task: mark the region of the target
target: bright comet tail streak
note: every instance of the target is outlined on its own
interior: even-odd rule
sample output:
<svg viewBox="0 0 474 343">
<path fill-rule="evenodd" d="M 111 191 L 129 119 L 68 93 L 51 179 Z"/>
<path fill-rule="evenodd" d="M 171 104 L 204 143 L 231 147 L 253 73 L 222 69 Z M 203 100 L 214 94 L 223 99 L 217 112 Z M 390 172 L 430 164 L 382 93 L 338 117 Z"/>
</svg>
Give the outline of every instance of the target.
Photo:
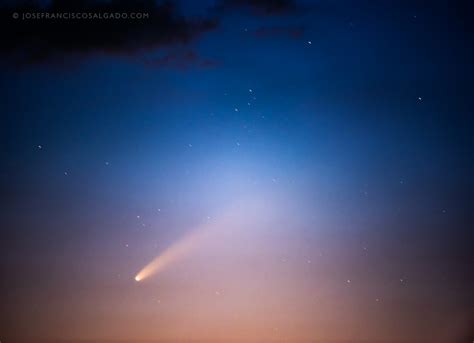
<svg viewBox="0 0 474 343">
<path fill-rule="evenodd" d="M 164 251 L 157 257 L 144 267 L 135 277 L 135 281 L 140 282 L 154 274 L 160 272 L 173 263 L 189 254 L 195 247 L 199 245 L 198 243 L 205 234 L 205 228 L 200 228 L 184 237 L 172 245 Z"/>
<path fill-rule="evenodd" d="M 135 277 L 135 282 L 140 282 L 149 277 L 164 270 L 167 267 L 190 254 L 194 249 L 202 245 L 203 241 L 208 240 L 223 230 L 230 234 L 232 231 L 236 221 L 243 222 L 236 218 L 246 218 L 247 221 L 256 214 L 262 211 L 261 203 L 254 200 L 242 202 L 245 205 L 231 207 L 226 213 L 211 223 L 207 223 L 198 227 L 190 233 L 169 247 L 143 268 L 140 271 Z"/>
</svg>

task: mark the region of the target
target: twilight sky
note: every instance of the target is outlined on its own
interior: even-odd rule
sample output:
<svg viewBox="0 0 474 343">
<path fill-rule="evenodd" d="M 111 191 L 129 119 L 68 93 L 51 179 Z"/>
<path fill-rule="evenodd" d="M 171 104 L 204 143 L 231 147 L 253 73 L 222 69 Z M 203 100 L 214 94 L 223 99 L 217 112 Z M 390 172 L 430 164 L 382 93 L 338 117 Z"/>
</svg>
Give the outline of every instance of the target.
<svg viewBox="0 0 474 343">
<path fill-rule="evenodd" d="M 474 336 L 473 128 L 474 36 L 471 6 L 461 1 L 308 1 L 277 0 L 85 1 L 54 0 L 33 2 L 5 1 L 0 5 L 0 245 L 0 342 L 240 342 L 245 343 L 360 342 L 473 342 Z M 44 18 L 44 12 L 95 15 L 124 12 L 129 18 Z M 158 256 L 160 269 L 137 282 L 135 276 Z M 146 13 L 146 18 L 131 18 L 132 13 Z"/>
</svg>

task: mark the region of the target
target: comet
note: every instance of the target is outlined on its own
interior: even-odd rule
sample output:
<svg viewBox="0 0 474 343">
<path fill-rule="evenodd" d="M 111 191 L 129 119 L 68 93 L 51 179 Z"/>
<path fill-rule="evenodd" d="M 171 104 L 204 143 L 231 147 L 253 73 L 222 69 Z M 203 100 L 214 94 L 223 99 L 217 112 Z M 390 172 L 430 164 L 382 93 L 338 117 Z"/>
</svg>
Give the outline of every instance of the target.
<svg viewBox="0 0 474 343">
<path fill-rule="evenodd" d="M 226 213 L 215 220 L 200 225 L 182 238 L 167 248 L 159 255 L 150 262 L 137 273 L 134 279 L 137 282 L 141 282 L 153 275 L 160 273 L 170 266 L 186 257 L 193 252 L 197 248 L 201 246 L 213 236 L 214 240 L 217 236 L 224 233 L 231 234 L 236 227 L 236 222 L 242 224 L 244 219 L 249 220 L 256 214 L 261 213 L 261 207 L 259 207 L 255 201 L 240 202 L 241 206 L 232 206 Z"/>
<path fill-rule="evenodd" d="M 207 230 L 206 228 L 198 228 L 169 247 L 139 271 L 135 278 L 135 282 L 140 282 L 155 274 L 165 270 L 170 265 L 190 254 L 195 249 L 206 234 Z"/>
</svg>

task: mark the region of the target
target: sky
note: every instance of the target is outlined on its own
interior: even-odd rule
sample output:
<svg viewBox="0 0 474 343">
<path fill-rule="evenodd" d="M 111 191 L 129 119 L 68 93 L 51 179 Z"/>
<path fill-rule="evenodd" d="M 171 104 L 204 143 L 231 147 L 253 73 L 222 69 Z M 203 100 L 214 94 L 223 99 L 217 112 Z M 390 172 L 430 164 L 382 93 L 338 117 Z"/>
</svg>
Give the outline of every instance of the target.
<svg viewBox="0 0 474 343">
<path fill-rule="evenodd" d="M 460 1 L 302 1 L 285 0 L 79 1 L 54 0 L 33 2 L 5 1 L 0 4 L 0 243 L 0 342 L 226 342 L 258 343 L 288 342 L 470 342 L 474 340 L 473 128 L 474 33 L 469 3 Z M 120 13 L 122 18 L 105 18 L 112 13 Z"/>
</svg>

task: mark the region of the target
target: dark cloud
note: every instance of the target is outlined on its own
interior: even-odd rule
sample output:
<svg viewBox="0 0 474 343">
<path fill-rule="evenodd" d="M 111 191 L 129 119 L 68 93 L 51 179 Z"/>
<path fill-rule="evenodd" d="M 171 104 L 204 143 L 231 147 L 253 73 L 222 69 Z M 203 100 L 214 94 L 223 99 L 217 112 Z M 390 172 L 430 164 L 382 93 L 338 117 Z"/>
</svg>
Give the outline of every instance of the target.
<svg viewBox="0 0 474 343">
<path fill-rule="evenodd" d="M 180 14 L 175 5 L 169 1 L 158 3 L 153 0 L 128 1 L 122 0 L 100 1 L 76 0 L 52 0 L 47 7 L 33 4 L 0 7 L 1 33 L 0 53 L 4 60 L 14 61 L 18 64 L 30 64 L 50 62 L 102 53 L 115 55 L 132 56 L 144 52 L 188 44 L 204 33 L 217 28 L 217 20 L 204 18 L 187 18 Z M 77 14 L 88 16 L 90 19 L 24 19 L 23 15 L 31 16 L 40 12 Z M 110 15 L 126 13 L 129 19 L 110 19 Z M 143 19 L 131 19 L 132 12 L 143 14 Z M 109 19 L 98 19 L 97 15 L 108 16 Z"/>
<path fill-rule="evenodd" d="M 277 15 L 288 14 L 296 11 L 299 7 L 294 0 L 223 0 L 218 6 L 219 9 L 243 9 L 250 10 L 253 14 L 260 15 Z"/>
</svg>

